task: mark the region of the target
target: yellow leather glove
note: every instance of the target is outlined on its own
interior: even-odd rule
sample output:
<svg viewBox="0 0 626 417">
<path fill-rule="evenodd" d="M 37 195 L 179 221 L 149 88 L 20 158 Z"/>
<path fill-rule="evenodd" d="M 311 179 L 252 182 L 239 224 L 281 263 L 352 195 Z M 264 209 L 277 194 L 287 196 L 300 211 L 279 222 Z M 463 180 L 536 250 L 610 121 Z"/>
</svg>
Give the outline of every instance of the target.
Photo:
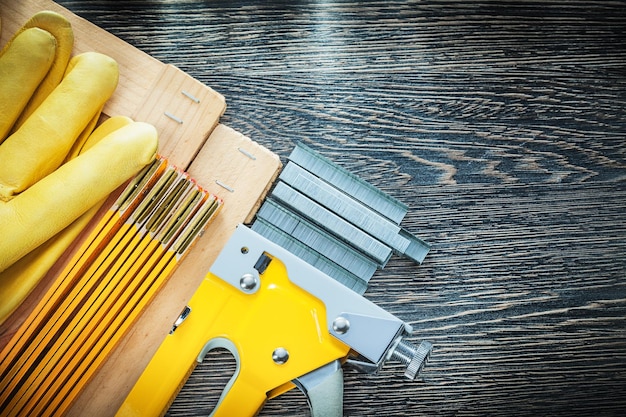
<svg viewBox="0 0 626 417">
<path fill-rule="evenodd" d="M 0 324 L 24 299 L 85 226 L 107 196 L 154 159 L 157 149 L 157 133 L 152 125 L 133 121 L 124 117 L 111 118 L 93 130 L 105 103 L 114 92 L 118 81 L 118 64 L 110 57 L 94 52 L 82 53 L 64 64 L 58 50 L 59 40 L 54 30 L 32 27 L 20 30 L 0 55 L 0 132 L 6 131 L 0 138 L 0 230 L 3 236 L 0 240 Z M 44 80 L 59 66 L 63 67 L 62 77 L 56 85 Z M 54 45 L 54 55 L 50 60 L 50 42 Z M 12 79 L 27 78 L 18 86 Z M 19 105 L 19 111 L 3 112 Z M 46 12 L 46 23 L 53 14 Z M 33 107 L 33 100 L 41 102 Z"/>
<path fill-rule="evenodd" d="M 71 56 L 74 43 L 74 35 L 69 21 L 60 14 L 49 11 L 41 11 L 30 18 L 13 36 L 0 53 L 0 88 L 3 100 L 0 101 L 0 143 L 4 140 L 10 129 L 19 127 L 60 82 L 64 75 Z"/>
</svg>

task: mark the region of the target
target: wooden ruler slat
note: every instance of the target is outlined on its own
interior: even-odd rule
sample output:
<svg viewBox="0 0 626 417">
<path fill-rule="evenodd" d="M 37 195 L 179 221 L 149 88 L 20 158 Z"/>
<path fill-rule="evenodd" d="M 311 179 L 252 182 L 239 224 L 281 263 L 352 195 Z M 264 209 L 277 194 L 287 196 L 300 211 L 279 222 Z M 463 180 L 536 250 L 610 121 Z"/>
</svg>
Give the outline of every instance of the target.
<svg viewBox="0 0 626 417">
<path fill-rule="evenodd" d="M 184 262 L 180 263 L 169 280 L 154 297 L 134 326 L 119 343 L 118 347 L 112 351 L 107 361 L 96 373 L 69 409 L 67 415 L 80 417 L 85 415 L 112 416 L 117 410 L 178 316 L 204 277 L 210 266 L 238 223 L 253 215 L 280 170 L 281 165 L 279 157 L 244 135 L 224 125 L 218 125 L 187 171 L 206 191 L 220 196 L 224 202 L 221 212 L 189 251 Z M 216 184 L 216 180 L 228 181 L 236 191 L 231 193 Z M 255 159 L 246 156 L 240 149 L 254 155 Z M 124 370 L 121 377 L 120 369 Z"/>
<path fill-rule="evenodd" d="M 115 324 L 118 320 L 128 321 L 127 326 L 132 323 L 132 319 L 121 313 L 125 309 L 134 309 L 142 302 L 148 302 L 142 296 L 146 291 L 141 289 L 154 283 L 146 280 L 156 261 L 148 262 L 155 256 L 159 260 L 166 255 L 166 251 L 160 248 L 160 243 L 146 236 L 142 240 L 141 244 L 147 246 L 138 250 L 134 257 L 129 256 L 124 263 L 126 268 L 119 271 L 116 275 L 117 280 L 122 281 L 123 277 L 130 284 L 120 288 L 114 288 L 108 296 L 116 299 L 105 303 L 101 307 L 106 313 L 89 331 L 91 337 L 85 337 L 85 343 L 77 350 L 77 354 L 71 359 L 60 365 L 63 370 L 44 397 L 45 408 L 35 410 L 35 415 L 39 415 L 39 411 L 53 412 L 57 405 L 51 405 L 51 401 L 59 401 L 67 394 L 61 394 L 73 388 L 78 389 L 84 385 L 85 377 L 81 368 L 93 364 L 96 359 L 102 357 L 102 349 L 96 347 L 104 341 L 110 343 L 117 333 L 123 330 L 119 323 Z M 136 299 L 133 303 L 132 300 L 134 296 Z"/>
<path fill-rule="evenodd" d="M 178 263 L 176 256 L 172 255 L 168 257 L 163 257 L 155 268 L 159 272 L 153 275 L 158 278 L 146 291 L 143 297 L 151 300 L 162 284 L 166 277 L 169 277 Z M 118 327 L 124 326 L 126 330 L 128 329 L 142 310 L 137 308 L 137 303 L 130 303 L 126 305 L 124 311 L 117 316 Z M 59 406 L 60 408 L 59 412 L 63 415 L 73 403 L 80 392 L 78 388 L 84 386 L 84 384 L 73 384 L 71 380 L 65 387 L 70 389 L 69 395 L 56 397 L 60 400 L 62 398 L 63 400 Z M 113 349 L 117 347 L 121 339 L 109 337 L 101 340 L 98 348 L 91 350 L 90 355 L 108 356 Z M 93 361 L 89 359 L 81 364 L 82 368 L 82 380 L 90 380 L 95 373 L 100 369 L 100 366 L 93 366 Z M 118 334 L 123 333 L 118 330 Z"/>
<path fill-rule="evenodd" d="M 154 295 L 184 256 L 178 251 L 174 250 L 176 239 L 171 239 L 168 244 L 169 250 L 161 254 L 151 268 L 147 262 L 140 261 L 135 264 L 141 264 L 145 274 L 151 278 L 147 280 L 142 280 L 141 287 L 133 293 L 131 298 L 121 304 L 123 310 L 109 316 L 114 323 L 106 327 L 106 331 L 110 333 L 112 329 L 124 326 L 128 327 L 141 312 L 143 308 Z M 71 404 L 78 392 L 78 388 L 83 384 L 78 383 L 75 377 L 77 375 L 88 375 L 82 377 L 89 379 L 100 366 L 92 366 L 93 361 L 89 358 L 80 362 L 80 367 L 72 375 L 73 379 L 66 383 L 61 394 L 55 396 L 55 402 L 48 409 L 58 411 L 56 404 L 59 403 L 60 411 L 64 412 Z M 101 356 L 109 353 L 116 346 L 124 332 L 120 330 L 112 337 L 104 335 L 97 338 L 98 345 L 89 350 L 90 357 L 99 352 Z M 183 210 L 191 214 L 188 219 L 193 220 L 194 211 L 200 210 L 202 204 L 208 204 L 211 208 L 215 207 L 215 199 L 209 198 L 195 204 L 191 212 Z M 63 394 L 70 389 L 67 396 Z M 179 228 L 179 233 L 185 229 Z M 139 299 L 144 300 L 139 305 Z"/>
<path fill-rule="evenodd" d="M 96 271 L 95 275 L 104 274 L 98 286 L 91 294 L 78 312 L 67 312 L 66 324 L 55 341 L 49 348 L 45 365 L 37 364 L 31 369 L 31 382 L 23 397 L 25 402 L 46 395 L 54 394 L 53 385 L 58 384 L 62 381 L 62 373 L 73 368 L 69 362 L 81 360 L 80 351 L 90 347 L 88 342 L 98 335 L 94 332 L 103 319 L 97 315 L 101 311 L 108 311 L 119 300 L 120 294 L 128 289 L 133 283 L 134 275 L 129 271 L 143 252 L 141 245 L 153 242 L 149 237 L 143 237 L 136 232 L 114 263 L 107 271 Z M 30 410 L 36 401 L 30 401 L 29 407 L 20 407 L 22 414 L 37 415 Z M 32 378 L 32 374 L 37 374 L 36 378 Z M 61 374 L 55 375 L 55 371 Z"/>
<path fill-rule="evenodd" d="M 126 247 L 133 236 L 133 225 L 125 224 L 118 232 L 121 236 L 117 239 L 111 240 L 87 270 L 81 275 L 72 289 L 67 295 L 47 304 L 47 309 L 42 309 L 41 313 L 30 321 L 29 326 L 21 334 L 26 336 L 33 342 L 21 346 L 17 343 L 14 347 L 10 342 L 6 347 L 11 349 L 12 356 L 18 356 L 4 374 L 0 383 L 0 404 L 6 404 L 1 408 L 10 408 L 7 402 L 18 397 L 15 390 L 26 385 L 21 381 L 27 378 L 34 361 L 43 357 L 68 324 L 69 315 L 75 316 L 80 310 L 86 299 L 102 279 L 102 276 L 97 274 L 98 270 L 109 270 L 117 259 L 120 249 Z M 63 280 L 74 281 L 73 277 L 65 277 Z"/>
<path fill-rule="evenodd" d="M 108 209 L 101 217 L 97 224 L 83 241 L 83 246 L 88 249 L 71 258 L 59 275 L 77 277 L 81 276 L 89 266 L 104 250 L 106 244 L 125 222 L 141 199 L 139 198 L 122 207 L 122 211 L 118 211 L 120 200 L 116 201 L 113 209 Z M 4 347 L 0 353 L 0 370 L 8 370 L 8 365 L 14 358 L 24 344 L 30 343 L 32 334 L 28 329 L 34 327 L 33 320 L 44 319 L 41 315 L 41 310 L 54 311 L 48 307 L 51 300 L 66 297 L 68 293 L 76 283 L 71 279 L 58 279 L 48 289 L 31 311 L 29 316 L 22 322 L 21 326 L 12 340 L 12 344 Z M 147 180 L 142 184 L 130 184 L 130 188 L 141 187 L 134 192 L 141 196 L 142 189 L 153 185 Z M 162 166 L 155 169 L 154 174 L 158 174 L 163 168 Z M 154 181 L 157 175 L 152 177 Z"/>
<path fill-rule="evenodd" d="M 64 299 L 68 302 L 74 298 L 67 292 L 74 290 L 78 287 L 74 277 L 90 276 L 86 270 L 99 262 L 104 262 L 108 248 L 114 248 L 116 243 L 111 243 L 112 237 L 116 234 L 120 234 L 120 230 L 124 225 L 134 210 L 161 175 L 166 166 L 162 161 L 155 164 L 154 170 L 145 172 L 146 177 L 139 177 L 144 180 L 137 184 L 131 182 L 127 188 L 132 194 L 120 196 L 114 207 L 105 214 L 84 244 L 85 251 L 78 253 L 74 261 L 70 262 L 59 276 L 67 278 L 55 280 L 56 286 L 51 287 L 46 295 L 33 311 L 18 333 L 17 339 L 20 343 L 12 346 L 7 346 L 0 357 L 4 366 L 11 357 L 16 355 L 33 334 L 33 329 L 37 329 L 37 324 L 43 320 L 53 321 L 50 317 L 42 316 L 41 312 L 45 309 L 54 313 L 59 309 L 51 307 L 51 300 Z M 103 260 L 97 262 L 98 257 Z M 127 201 L 127 196 L 132 201 Z"/>
</svg>

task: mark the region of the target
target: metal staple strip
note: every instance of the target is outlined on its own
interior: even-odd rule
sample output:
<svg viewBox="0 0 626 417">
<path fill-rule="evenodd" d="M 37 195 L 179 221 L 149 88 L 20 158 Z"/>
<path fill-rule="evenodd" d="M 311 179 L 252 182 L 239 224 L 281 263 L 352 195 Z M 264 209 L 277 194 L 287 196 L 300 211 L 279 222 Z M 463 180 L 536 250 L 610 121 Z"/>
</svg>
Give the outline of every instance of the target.
<svg viewBox="0 0 626 417">
<path fill-rule="evenodd" d="M 397 224 L 400 223 L 408 211 L 408 206 L 392 197 L 324 157 L 303 144 L 298 143 L 289 157 L 290 160 L 339 189 L 343 190 L 348 194 Z"/>
<path fill-rule="evenodd" d="M 387 263 L 392 253 L 392 249 L 355 226 L 316 203 L 309 198 L 283 182 L 279 182 L 272 192 L 272 196 L 307 218 L 320 227 L 350 245 L 360 250 L 377 262 L 382 267 Z"/>
<path fill-rule="evenodd" d="M 431 245 L 419 238 L 413 235 L 405 229 L 400 230 L 400 234 L 409 240 L 410 242 L 409 246 L 401 255 L 405 256 L 414 261 L 420 264 L 423 262 L 431 247 Z"/>
<path fill-rule="evenodd" d="M 374 261 L 363 255 L 358 251 L 334 237 L 297 214 L 291 211 L 272 198 L 268 198 L 257 213 L 257 218 L 262 219 L 276 227 L 327 258 L 367 282 L 376 271 L 377 265 Z"/>
<path fill-rule="evenodd" d="M 351 272 L 346 270 L 300 242 L 288 234 L 280 230 L 261 219 L 257 219 L 251 227 L 251 229 L 275 243 L 284 248 L 303 260 L 359 294 L 363 294 L 367 288 L 367 283 Z"/>
<path fill-rule="evenodd" d="M 364 292 L 370 279 L 378 268 L 384 267 L 393 253 L 422 263 L 431 246 L 398 225 L 408 211 L 407 206 L 302 144 L 298 144 L 291 154 L 273 190 L 257 213 L 252 229 L 258 232 L 313 264 L 321 262 L 327 274 L 352 288 L 359 286 Z"/>
<path fill-rule="evenodd" d="M 357 200 L 290 161 L 285 167 L 278 178 L 290 185 L 290 186 L 344 219 L 392 248 L 401 254 L 408 248 L 410 241 L 399 234 L 400 227 Z"/>
</svg>

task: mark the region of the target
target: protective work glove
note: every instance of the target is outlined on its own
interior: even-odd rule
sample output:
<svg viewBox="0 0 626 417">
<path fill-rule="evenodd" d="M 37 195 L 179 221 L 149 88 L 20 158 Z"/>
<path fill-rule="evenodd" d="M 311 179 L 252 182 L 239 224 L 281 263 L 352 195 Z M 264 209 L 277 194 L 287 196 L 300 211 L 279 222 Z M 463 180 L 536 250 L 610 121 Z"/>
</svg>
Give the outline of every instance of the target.
<svg viewBox="0 0 626 417">
<path fill-rule="evenodd" d="M 116 88 L 118 80 L 118 65 L 111 57 L 95 52 L 88 52 L 70 58 L 73 42 L 70 23 L 62 16 L 52 12 L 41 12 L 30 19 L 7 44 L 0 54 L 0 234 L 0 324 L 4 321 L 26 297 L 87 224 L 108 195 L 152 161 L 157 153 L 157 132 L 153 126 L 120 116 L 112 117 L 95 128 L 104 105 Z"/>
</svg>

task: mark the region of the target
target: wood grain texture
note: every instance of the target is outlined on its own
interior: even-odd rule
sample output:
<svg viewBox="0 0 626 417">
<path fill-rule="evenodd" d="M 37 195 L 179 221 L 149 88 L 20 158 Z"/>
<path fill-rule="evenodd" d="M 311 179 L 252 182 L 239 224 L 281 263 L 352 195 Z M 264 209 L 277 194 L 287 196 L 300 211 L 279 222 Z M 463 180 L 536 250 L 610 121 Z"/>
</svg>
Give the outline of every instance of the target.
<svg viewBox="0 0 626 417">
<path fill-rule="evenodd" d="M 299 139 L 412 207 L 403 225 L 434 245 L 430 254 L 420 268 L 396 257 L 374 277 L 365 296 L 416 327 L 415 340 L 426 337 L 436 345 L 422 382 L 404 381 L 398 367 L 390 365 L 374 377 L 347 370 L 344 411 L 347 416 L 416 415 L 460 416 L 559 415 L 619 416 L 626 414 L 626 222 L 626 9 L 620 1 L 408 1 L 262 2 L 240 1 L 148 1 L 60 0 L 60 4 L 160 60 L 180 68 L 225 96 L 228 107 L 221 121 L 285 157 Z M 198 367 L 169 411 L 170 416 L 206 415 L 228 370 L 220 357 Z M 303 395 L 293 391 L 268 403 L 261 415 L 309 415 Z"/>
</svg>

